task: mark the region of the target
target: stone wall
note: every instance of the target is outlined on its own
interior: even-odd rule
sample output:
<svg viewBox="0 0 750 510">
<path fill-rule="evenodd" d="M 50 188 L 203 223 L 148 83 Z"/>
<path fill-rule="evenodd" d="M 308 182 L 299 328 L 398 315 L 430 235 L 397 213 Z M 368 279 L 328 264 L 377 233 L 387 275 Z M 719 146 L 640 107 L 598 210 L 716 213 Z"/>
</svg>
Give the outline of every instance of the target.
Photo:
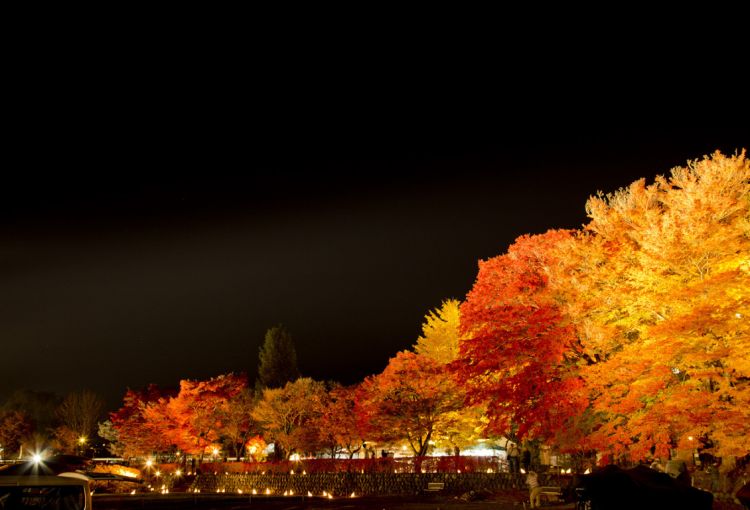
<svg viewBox="0 0 750 510">
<path fill-rule="evenodd" d="M 359 495 L 412 495 L 422 493 L 430 482 L 442 482 L 446 493 L 462 494 L 469 491 L 488 490 L 494 492 L 525 488 L 525 475 L 512 475 L 507 473 L 337 473 L 289 474 L 262 474 L 254 473 L 230 474 L 203 474 L 198 476 L 189 490 L 199 489 L 202 493 L 222 491 L 229 493 L 252 493 L 254 488 L 259 495 L 270 489 L 272 494 L 282 494 L 286 491 L 292 491 L 299 496 L 309 493 L 320 495 L 324 491 L 338 495 L 347 495 L 353 492 Z M 556 480 L 540 475 L 540 485 L 559 485 Z"/>
</svg>

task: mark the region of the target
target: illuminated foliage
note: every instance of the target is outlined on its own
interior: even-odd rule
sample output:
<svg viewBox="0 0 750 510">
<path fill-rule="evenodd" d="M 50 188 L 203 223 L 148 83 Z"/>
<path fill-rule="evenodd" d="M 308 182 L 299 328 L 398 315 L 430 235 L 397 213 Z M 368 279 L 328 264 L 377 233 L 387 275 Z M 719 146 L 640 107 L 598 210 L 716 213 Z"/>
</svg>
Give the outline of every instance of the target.
<svg viewBox="0 0 750 510">
<path fill-rule="evenodd" d="M 243 453 L 243 448 L 247 443 L 251 435 L 259 432 L 258 426 L 252 418 L 251 413 L 254 408 L 256 399 L 254 393 L 248 388 L 243 388 L 239 393 L 229 399 L 226 406 L 222 406 L 220 412 L 220 418 L 221 426 L 219 430 L 220 436 L 224 438 L 229 449 L 234 452 L 234 456 L 237 458 L 241 457 Z"/>
<path fill-rule="evenodd" d="M 743 153 L 730 158 L 717 153 L 647 185 L 643 179 L 613 194 L 591 198 L 586 207 L 592 221 L 580 232 L 555 232 L 519 238 L 506 254 L 481 263 L 477 280 L 461 309 L 462 335 L 459 359 L 451 365 L 464 377 L 471 400 L 487 402 L 490 430 L 546 439 L 568 448 L 589 448 L 633 459 L 668 456 L 670 449 L 704 447 L 719 455 L 744 455 L 750 452 L 750 373 L 748 315 L 750 304 L 750 166 Z"/>
<path fill-rule="evenodd" d="M 318 433 L 319 444 L 329 452 L 332 458 L 341 453 L 345 453 L 351 458 L 361 450 L 365 437 L 364 428 L 357 416 L 356 407 L 356 396 L 358 389 L 354 387 L 345 387 L 335 384 L 326 395 L 322 395 L 321 405 L 311 425 Z"/>
<path fill-rule="evenodd" d="M 147 422 L 153 429 L 162 431 L 167 443 L 186 453 L 199 454 L 205 451 L 206 447 L 219 441 L 219 432 L 223 426 L 222 420 L 227 414 L 231 399 L 241 393 L 248 386 L 245 375 L 226 374 L 203 381 L 181 380 L 179 393 L 174 397 L 160 399 L 156 402 L 147 404 L 142 411 Z"/>
<path fill-rule="evenodd" d="M 262 462 L 266 460 L 266 450 L 268 445 L 260 435 L 257 435 L 250 438 L 245 445 L 245 451 L 248 458 L 255 462 Z"/>
<path fill-rule="evenodd" d="M 266 440 L 274 442 L 276 456 L 281 459 L 285 459 L 295 452 L 303 452 L 310 446 L 316 444 L 318 440 L 317 431 L 312 427 L 308 426 L 318 415 L 322 402 L 326 397 L 325 385 L 310 378 L 300 378 L 295 381 L 287 383 L 283 388 L 264 389 L 262 396 L 252 414 L 253 418 L 261 424 Z"/>
<path fill-rule="evenodd" d="M 747 317 L 750 304 L 750 288 L 747 265 L 750 258 L 750 165 L 743 154 L 730 158 L 717 153 L 711 157 L 674 170 L 670 177 L 658 177 L 652 186 L 641 180 L 612 195 L 593 198 L 586 205 L 592 220 L 579 241 L 583 251 L 596 254 L 597 266 L 589 265 L 579 279 L 582 294 L 589 296 L 589 302 L 580 308 L 579 321 L 594 333 L 584 340 L 595 361 L 585 373 L 595 411 L 601 414 L 601 426 L 592 437 L 594 446 L 639 459 L 652 452 L 665 458 L 672 447 L 694 448 L 701 441 L 719 455 L 743 455 L 749 452 L 750 416 L 750 340 Z"/>
<path fill-rule="evenodd" d="M 422 328 L 423 332 L 414 347 L 414 352 L 428 357 L 442 364 L 446 364 L 455 360 L 459 353 L 460 301 L 453 299 L 444 301 L 439 309 L 427 313 Z"/>
<path fill-rule="evenodd" d="M 448 365 L 457 359 L 462 338 L 460 332 L 460 302 L 454 299 L 444 300 L 439 309 L 427 313 L 422 328 L 422 334 L 413 348 L 416 353 L 427 357 L 443 365 Z M 446 413 L 442 417 L 444 426 L 437 429 L 433 434 L 433 440 L 437 449 L 442 449 L 453 452 L 474 444 L 480 438 L 483 427 L 484 407 L 480 405 L 466 405 Z M 459 380 L 454 387 L 457 399 L 466 400 L 465 394 Z"/>
<path fill-rule="evenodd" d="M 381 374 L 367 378 L 362 384 L 360 402 L 360 408 L 371 428 L 370 432 L 379 440 L 406 440 L 416 456 L 423 456 L 427 454 L 434 436 L 446 430 L 452 425 L 450 413 L 461 408 L 463 404 L 462 392 L 456 390 L 456 384 L 451 375 L 444 366 L 431 358 L 408 351 L 404 351 L 391 358 L 387 367 Z"/>
<path fill-rule="evenodd" d="M 170 445 L 166 436 L 154 423 L 146 418 L 145 411 L 148 406 L 155 406 L 160 401 L 169 397 L 169 393 L 160 389 L 155 385 L 150 385 L 142 391 L 127 390 L 123 400 L 123 406 L 117 411 L 110 414 L 110 422 L 117 433 L 118 447 L 125 457 L 131 457 L 144 456 L 153 452 L 160 452 L 167 451 Z"/>
<path fill-rule="evenodd" d="M 488 432 L 515 435 L 520 439 L 527 436 L 551 439 L 557 433 L 568 429 L 571 421 L 581 414 L 586 404 L 581 395 L 581 381 L 574 362 L 579 356 L 576 334 L 548 280 L 561 262 L 555 252 L 557 246 L 570 240 L 571 234 L 566 231 L 551 231 L 542 235 L 521 237 L 510 247 L 507 254 L 481 262 L 476 282 L 461 309 L 462 332 L 467 338 L 460 343 L 460 357 L 451 365 L 465 384 L 470 401 L 487 404 Z"/>
<path fill-rule="evenodd" d="M 9 458 L 13 455 L 18 452 L 21 445 L 30 435 L 33 429 L 32 423 L 29 418 L 25 413 L 18 411 L 0 411 L 0 448 L 3 448 L 0 452 L 0 457 Z"/>
</svg>

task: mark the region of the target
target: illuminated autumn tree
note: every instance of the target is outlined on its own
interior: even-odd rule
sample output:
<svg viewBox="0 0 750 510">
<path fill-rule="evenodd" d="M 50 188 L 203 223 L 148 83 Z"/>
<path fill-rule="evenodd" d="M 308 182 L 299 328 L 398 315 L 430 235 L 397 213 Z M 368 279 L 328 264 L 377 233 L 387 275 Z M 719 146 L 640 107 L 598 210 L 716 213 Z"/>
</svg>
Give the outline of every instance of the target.
<svg viewBox="0 0 750 510">
<path fill-rule="evenodd" d="M 120 456 L 124 455 L 124 451 L 120 442 L 119 435 L 117 431 L 113 425 L 111 420 L 105 420 L 105 421 L 98 423 L 98 428 L 97 433 L 99 437 L 106 441 L 106 449 L 114 456 Z"/>
<path fill-rule="evenodd" d="M 481 262 L 477 279 L 461 309 L 462 332 L 466 338 L 461 342 L 459 359 L 451 365 L 465 385 L 470 401 L 487 405 L 488 432 L 514 436 L 520 439 L 527 437 L 551 440 L 559 433 L 568 430 L 581 415 L 587 403 L 581 391 L 582 385 L 577 369 L 580 351 L 577 335 L 560 303 L 559 297 L 549 280 L 562 262 L 555 251 L 558 245 L 569 241 L 571 234 L 566 231 L 550 231 L 541 235 L 521 237 L 510 247 L 507 254 Z"/>
<path fill-rule="evenodd" d="M 259 432 L 259 427 L 253 419 L 251 415 L 256 403 L 256 399 L 252 390 L 248 388 L 244 388 L 236 395 L 230 398 L 227 404 L 221 412 L 220 420 L 221 426 L 218 432 L 220 436 L 224 439 L 227 447 L 234 452 L 234 457 L 239 458 L 243 455 L 243 451 L 251 436 Z"/>
<path fill-rule="evenodd" d="M 202 455 L 207 447 L 218 442 L 223 419 L 229 410 L 230 401 L 247 387 L 247 381 L 245 375 L 225 374 L 203 381 L 181 380 L 179 393 L 173 397 L 160 399 L 143 407 L 143 415 L 148 425 L 154 430 L 161 430 L 165 441 L 179 450 L 196 455 Z"/>
<path fill-rule="evenodd" d="M 427 357 L 440 364 L 447 365 L 455 361 L 459 355 L 460 343 L 462 339 L 460 331 L 461 322 L 460 307 L 461 303 L 454 299 L 444 300 L 439 309 L 427 312 L 422 328 L 422 334 L 413 348 L 416 353 Z M 467 404 L 458 409 L 444 414 L 444 427 L 439 428 L 433 435 L 433 439 L 437 447 L 453 452 L 458 452 L 462 448 L 473 445 L 480 438 L 483 427 L 484 406 L 479 404 L 471 405 Z M 455 390 L 457 399 L 467 400 L 462 385 L 456 380 Z"/>
<path fill-rule="evenodd" d="M 370 425 L 370 431 L 377 439 L 385 441 L 405 440 L 409 445 L 416 456 L 425 456 L 429 450 L 434 437 L 451 425 L 450 413 L 459 409 L 464 404 L 461 392 L 456 391 L 456 384 L 451 375 L 443 365 L 428 357 L 404 350 L 391 359 L 383 373 L 368 378 L 362 383 L 360 407 Z"/>
<path fill-rule="evenodd" d="M 267 443 L 259 434 L 248 439 L 245 445 L 245 450 L 249 458 L 254 462 L 262 462 L 266 460 L 266 456 Z"/>
<path fill-rule="evenodd" d="M 311 427 L 318 431 L 318 440 L 321 446 L 334 458 L 341 453 L 347 454 L 350 459 L 361 450 L 364 442 L 365 435 L 361 420 L 358 419 L 356 407 L 356 396 L 357 388 L 335 385 L 322 397 L 320 408 L 311 422 Z"/>
<path fill-rule="evenodd" d="M 709 446 L 719 455 L 744 455 L 750 451 L 746 438 L 750 432 L 750 374 L 748 320 L 750 289 L 747 264 L 750 259 L 750 167 L 744 153 L 730 158 L 717 153 L 685 168 L 674 168 L 670 177 L 659 177 L 649 186 L 642 180 L 614 194 L 592 198 L 586 205 L 592 220 L 578 241 L 585 265 L 574 282 L 583 297 L 575 314 L 591 363 L 584 374 L 600 424 L 591 438 L 594 447 L 638 459 L 652 454 L 666 458 L 671 447 Z"/>
<path fill-rule="evenodd" d="M 439 309 L 429 311 L 422 326 L 422 333 L 414 347 L 414 351 L 418 354 L 424 355 L 440 363 L 446 364 L 455 360 L 459 354 L 460 326 L 460 302 L 454 299 L 444 300 Z"/>
<path fill-rule="evenodd" d="M 309 449 L 314 449 L 318 442 L 317 431 L 308 425 L 317 417 L 322 402 L 326 397 L 325 385 L 310 378 L 300 378 L 295 381 L 287 383 L 283 388 L 271 388 L 264 390 L 262 396 L 252 414 L 253 418 L 261 424 L 266 440 L 274 442 L 274 452 L 277 459 L 287 459 L 293 452 L 303 452 Z"/>
<path fill-rule="evenodd" d="M 10 458 L 19 452 L 19 450 L 24 442 L 31 434 L 33 430 L 33 426 L 30 419 L 25 413 L 18 411 L 0 411 L 0 458 Z"/>
<path fill-rule="evenodd" d="M 126 457 L 137 457 L 156 452 L 165 452 L 169 450 L 170 446 L 167 438 L 163 432 L 149 420 L 145 417 L 145 411 L 148 406 L 158 405 L 159 400 L 168 399 L 173 392 L 168 392 L 160 389 L 155 385 L 150 385 L 142 391 L 127 390 L 123 400 L 123 405 L 118 411 L 110 413 L 110 420 L 117 435 L 117 448 Z"/>
</svg>

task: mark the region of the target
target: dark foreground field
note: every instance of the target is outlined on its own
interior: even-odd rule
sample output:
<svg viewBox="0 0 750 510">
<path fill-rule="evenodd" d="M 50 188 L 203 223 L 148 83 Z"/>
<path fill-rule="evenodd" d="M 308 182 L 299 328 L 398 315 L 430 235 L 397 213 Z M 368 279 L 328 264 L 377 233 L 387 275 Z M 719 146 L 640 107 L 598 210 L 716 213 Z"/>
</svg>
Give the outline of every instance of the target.
<svg viewBox="0 0 750 510">
<path fill-rule="evenodd" d="M 393 510 L 397 509 L 414 510 L 519 510 L 524 508 L 523 502 L 526 492 L 518 492 L 493 496 L 481 501 L 468 502 L 446 495 L 404 497 L 396 496 L 327 499 L 302 497 L 280 497 L 213 495 L 172 494 L 164 496 L 118 496 L 104 495 L 94 497 L 94 510 L 113 510 L 136 509 L 163 510 L 185 509 L 206 510 L 320 510 L 351 509 L 374 510 Z M 574 508 L 574 505 L 555 505 L 548 508 Z"/>
<path fill-rule="evenodd" d="M 513 491 L 494 495 L 482 501 L 466 501 L 447 495 L 415 496 L 411 497 L 395 496 L 326 499 L 302 497 L 277 497 L 226 495 L 208 495 L 172 494 L 164 496 L 150 495 L 140 495 L 134 496 L 96 495 L 94 499 L 94 510 L 214 510 L 392 510 L 520 510 L 528 508 L 527 491 Z M 713 510 L 742 510 L 742 506 L 734 503 L 714 501 Z M 575 504 L 547 504 L 542 507 L 551 510 L 575 510 Z"/>
</svg>

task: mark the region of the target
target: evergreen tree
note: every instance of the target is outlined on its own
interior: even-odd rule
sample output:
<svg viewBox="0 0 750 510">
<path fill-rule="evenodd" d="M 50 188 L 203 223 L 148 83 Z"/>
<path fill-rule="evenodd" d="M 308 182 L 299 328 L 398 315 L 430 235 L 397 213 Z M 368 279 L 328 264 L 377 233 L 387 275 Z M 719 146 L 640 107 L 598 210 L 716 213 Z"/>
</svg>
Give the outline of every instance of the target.
<svg viewBox="0 0 750 510">
<path fill-rule="evenodd" d="M 283 387 L 288 382 L 296 380 L 300 375 L 297 365 L 296 351 L 290 333 L 282 324 L 271 328 L 266 332 L 264 343 L 260 348 L 259 355 L 258 375 L 256 383 L 258 389 Z"/>
</svg>

